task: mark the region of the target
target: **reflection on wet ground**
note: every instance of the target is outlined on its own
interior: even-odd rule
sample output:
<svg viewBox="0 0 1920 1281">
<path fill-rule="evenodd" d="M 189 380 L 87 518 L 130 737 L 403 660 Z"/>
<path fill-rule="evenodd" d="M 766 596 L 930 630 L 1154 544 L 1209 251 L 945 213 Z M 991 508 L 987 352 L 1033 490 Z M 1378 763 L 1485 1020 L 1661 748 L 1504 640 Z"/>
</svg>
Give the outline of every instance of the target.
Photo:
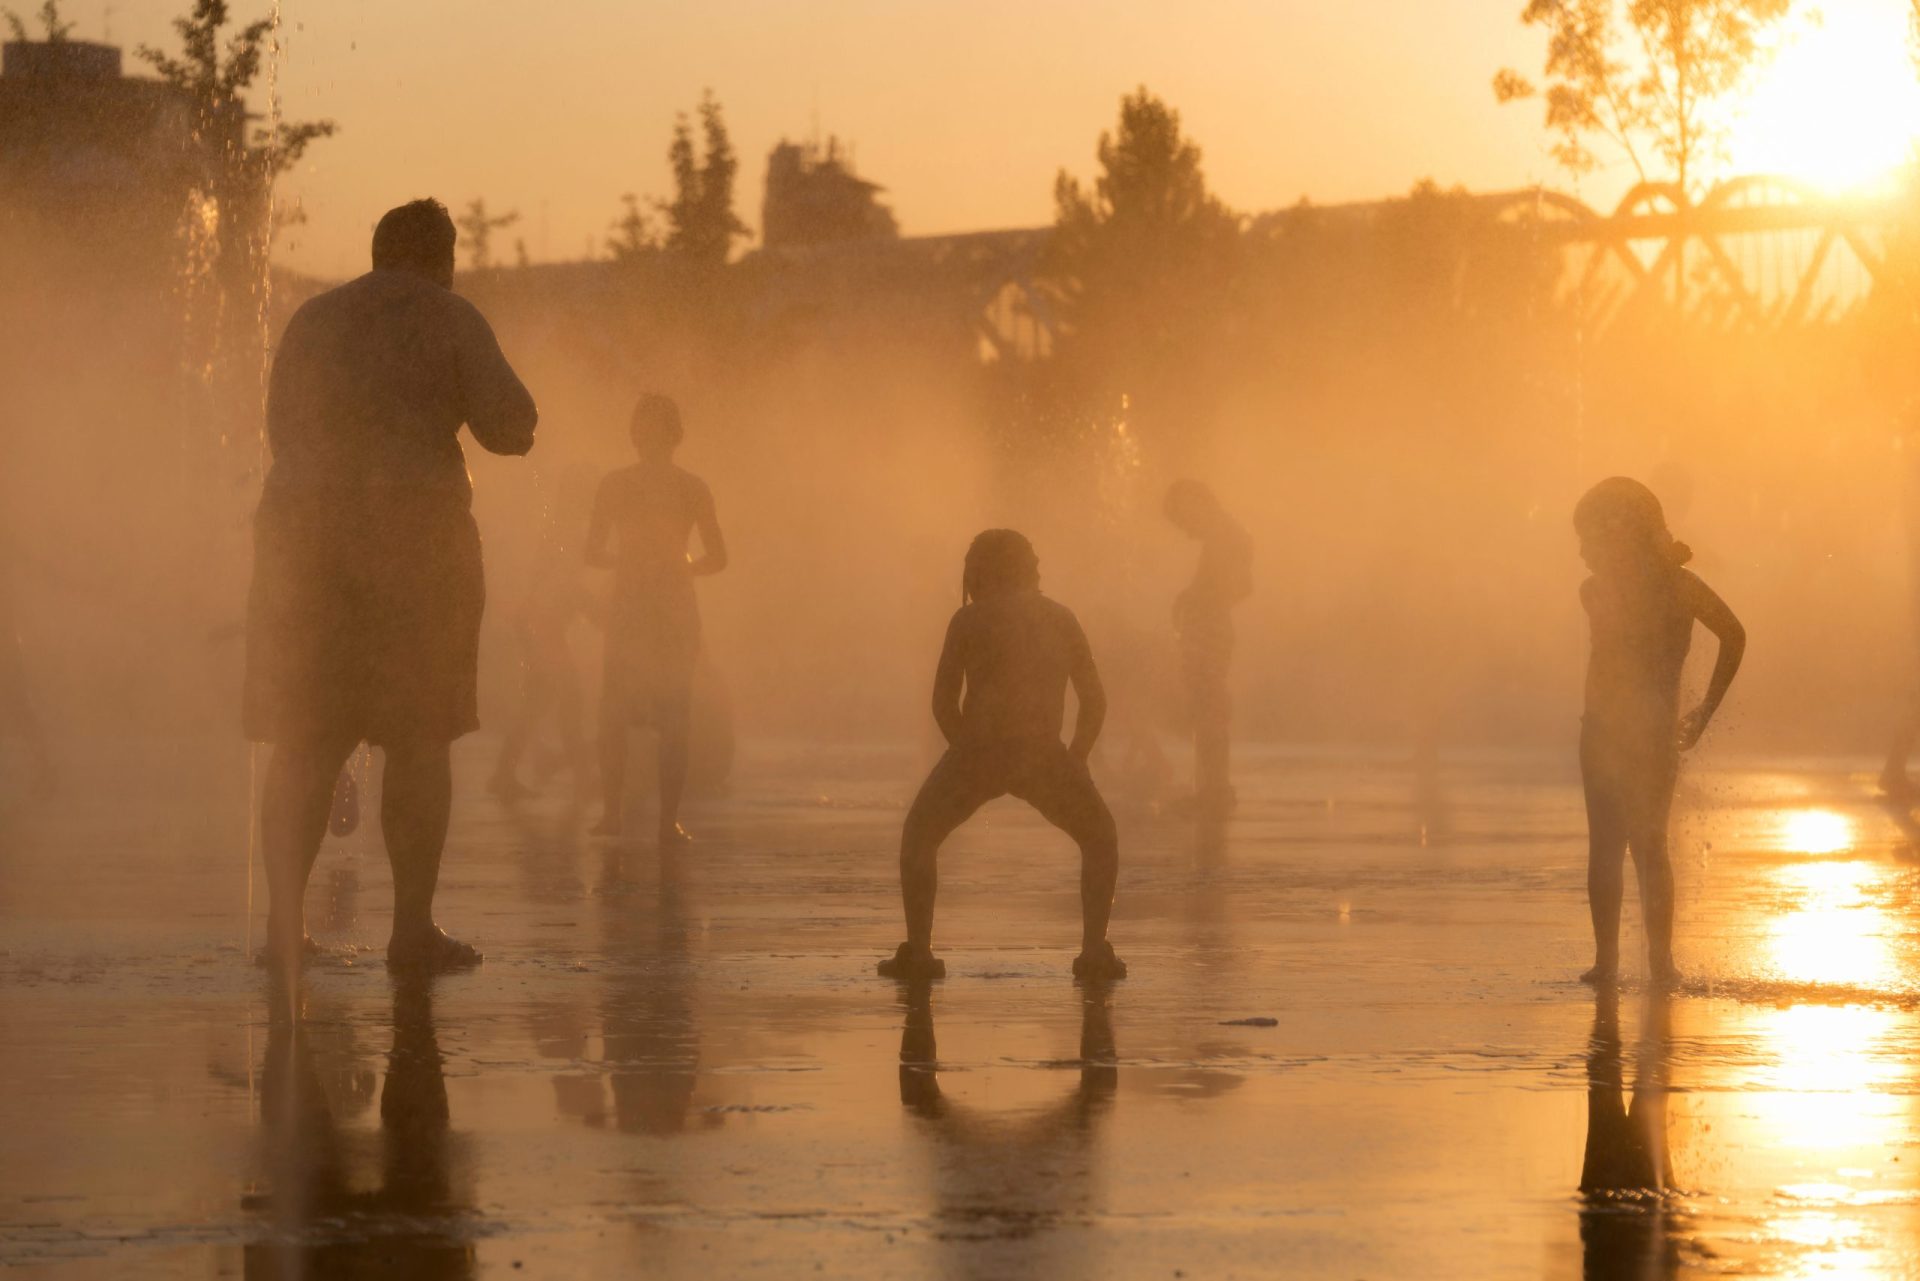
<svg viewBox="0 0 1920 1281">
<path fill-rule="evenodd" d="M 1076 868 L 1067 842 L 1013 803 L 993 806 L 946 851 L 938 937 L 951 977 L 928 988 L 886 983 L 871 968 L 899 937 L 893 842 L 918 763 L 905 753 L 762 749 L 749 755 L 731 795 L 700 806 L 697 845 L 676 855 L 589 843 L 559 800 L 509 810 L 464 794 L 441 902 L 446 922 L 488 949 L 483 969 L 426 985 L 395 984 L 380 962 L 388 888 L 384 858 L 365 829 L 323 854 L 309 916 L 336 956 L 309 974 L 299 1026 L 269 1023 L 263 978 L 244 963 L 245 763 L 125 750 L 112 803 L 0 810 L 0 1264 L 58 1276 L 431 1277 L 768 1274 L 995 1276 L 1910 1276 L 1920 1269 L 1920 928 L 1920 826 L 1868 800 L 1866 776 L 1797 767 L 1704 772 L 1689 779 L 1676 822 L 1684 991 L 1598 995 L 1570 981 L 1587 960 L 1581 804 L 1573 778 L 1524 759 L 1453 762 L 1425 782 L 1392 763 L 1300 754 L 1248 754 L 1239 814 L 1211 832 L 1145 813 L 1122 814 L 1125 864 L 1114 934 L 1134 976 L 1104 992 L 1067 979 L 1077 940 Z M 487 745 L 464 746 L 468 784 L 482 778 Z"/>
</svg>

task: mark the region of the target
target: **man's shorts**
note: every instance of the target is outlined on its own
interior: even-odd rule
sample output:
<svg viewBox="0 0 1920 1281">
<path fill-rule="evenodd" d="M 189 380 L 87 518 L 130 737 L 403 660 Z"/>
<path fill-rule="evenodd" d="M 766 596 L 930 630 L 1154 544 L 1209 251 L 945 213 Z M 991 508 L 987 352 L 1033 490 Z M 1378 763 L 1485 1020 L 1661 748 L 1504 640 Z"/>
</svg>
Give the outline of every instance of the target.
<svg viewBox="0 0 1920 1281">
<path fill-rule="evenodd" d="M 477 729 L 477 675 L 479 632 L 485 597 L 479 533 L 463 499 L 419 489 L 371 494 L 363 491 L 297 492 L 268 490 L 255 517 L 255 566 L 249 595 L 243 719 L 248 738 L 261 742 L 447 742 Z"/>
</svg>

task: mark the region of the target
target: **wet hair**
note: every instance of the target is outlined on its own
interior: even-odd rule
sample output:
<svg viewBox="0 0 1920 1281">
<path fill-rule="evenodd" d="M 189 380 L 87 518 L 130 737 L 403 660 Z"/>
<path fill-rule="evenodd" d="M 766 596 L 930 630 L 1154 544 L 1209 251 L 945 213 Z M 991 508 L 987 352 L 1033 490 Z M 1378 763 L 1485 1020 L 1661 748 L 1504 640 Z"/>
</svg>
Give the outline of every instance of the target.
<svg viewBox="0 0 1920 1281">
<path fill-rule="evenodd" d="M 1218 510 L 1219 504 L 1217 496 L 1211 488 L 1203 482 L 1189 478 L 1181 478 L 1172 482 L 1167 489 L 1163 503 L 1163 512 L 1171 520 L 1178 511 L 1207 512 Z"/>
<path fill-rule="evenodd" d="M 1621 537 L 1658 563 L 1678 568 L 1692 558 L 1692 551 L 1687 545 L 1674 539 L 1668 529 L 1660 500 L 1646 485 L 1629 477 L 1617 476 L 1602 480 L 1587 491 L 1575 506 L 1573 521 L 1576 531 L 1584 537 Z"/>
<path fill-rule="evenodd" d="M 1029 540 L 1022 533 L 1009 529 L 989 529 L 977 535 L 968 548 L 964 564 L 962 586 L 963 604 L 973 601 L 986 593 L 1039 586 L 1039 566 L 1037 554 Z"/>
<path fill-rule="evenodd" d="M 407 268 L 424 271 L 439 271 L 450 261 L 457 237 L 456 229 L 445 206 L 432 198 L 422 198 L 389 210 L 380 220 L 373 234 L 371 255 L 374 268 Z"/>
<path fill-rule="evenodd" d="M 682 442 L 684 434 L 680 411 L 676 402 L 670 396 L 650 392 L 642 395 L 635 404 L 630 420 L 630 432 L 637 442 L 643 437 L 655 438 L 664 443 L 669 452 Z"/>
</svg>

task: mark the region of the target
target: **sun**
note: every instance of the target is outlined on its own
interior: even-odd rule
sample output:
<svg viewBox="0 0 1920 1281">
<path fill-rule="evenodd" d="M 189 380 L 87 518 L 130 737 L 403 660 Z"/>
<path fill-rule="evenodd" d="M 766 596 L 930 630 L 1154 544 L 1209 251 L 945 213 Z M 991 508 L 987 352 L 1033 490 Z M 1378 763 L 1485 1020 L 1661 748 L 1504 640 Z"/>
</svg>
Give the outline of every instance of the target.
<svg viewBox="0 0 1920 1281">
<path fill-rule="evenodd" d="M 1912 0 L 1824 0 L 1807 11 L 1812 19 L 1793 28 L 1735 109 L 1727 155 L 1735 174 L 1768 173 L 1794 177 L 1834 193 L 1878 186 L 1913 156 L 1920 129 L 1920 68 L 1916 67 L 1911 31 L 1914 14 Z"/>
</svg>

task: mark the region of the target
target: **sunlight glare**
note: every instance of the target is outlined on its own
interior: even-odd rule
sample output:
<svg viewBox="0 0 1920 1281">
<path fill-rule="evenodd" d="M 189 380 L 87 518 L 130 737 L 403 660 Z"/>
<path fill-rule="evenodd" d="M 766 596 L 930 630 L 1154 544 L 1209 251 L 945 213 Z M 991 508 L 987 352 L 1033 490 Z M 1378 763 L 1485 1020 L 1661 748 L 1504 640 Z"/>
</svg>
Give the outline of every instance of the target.
<svg viewBox="0 0 1920 1281">
<path fill-rule="evenodd" d="M 1830 855 L 1850 849 L 1853 843 L 1852 824 L 1846 816 L 1831 810 L 1793 810 L 1781 816 L 1780 839 L 1782 848 L 1788 852 L 1812 855 Z"/>
<path fill-rule="evenodd" d="M 1786 38 L 1737 111 L 1728 154 L 1734 173 L 1773 173 L 1801 179 L 1832 193 L 1870 187 L 1884 180 L 1909 159 L 1920 132 L 1920 78 L 1911 55 L 1909 33 L 1912 11 L 1909 0 L 1829 0 L 1818 6 L 1818 21 L 1797 28 Z"/>
</svg>

